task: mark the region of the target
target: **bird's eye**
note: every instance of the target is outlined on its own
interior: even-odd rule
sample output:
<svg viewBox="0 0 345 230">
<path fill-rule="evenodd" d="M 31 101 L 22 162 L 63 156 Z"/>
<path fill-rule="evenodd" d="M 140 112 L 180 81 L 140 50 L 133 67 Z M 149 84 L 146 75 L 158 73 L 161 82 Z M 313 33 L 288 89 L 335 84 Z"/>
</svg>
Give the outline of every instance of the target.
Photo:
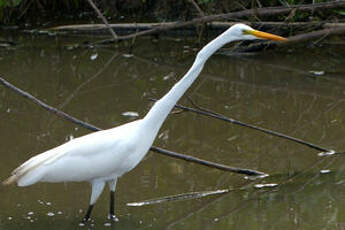
<svg viewBox="0 0 345 230">
<path fill-rule="evenodd" d="M 242 34 L 244 35 L 248 35 L 249 33 L 249 31 L 245 29 L 242 29 Z"/>
</svg>

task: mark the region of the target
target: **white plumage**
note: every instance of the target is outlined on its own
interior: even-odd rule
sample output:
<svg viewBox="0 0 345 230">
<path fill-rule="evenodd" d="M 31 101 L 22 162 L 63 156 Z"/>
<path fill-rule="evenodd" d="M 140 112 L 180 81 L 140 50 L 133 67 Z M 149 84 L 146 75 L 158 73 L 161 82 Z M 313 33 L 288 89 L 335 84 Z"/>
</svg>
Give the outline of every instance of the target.
<svg viewBox="0 0 345 230">
<path fill-rule="evenodd" d="M 144 157 L 143 150 L 147 151 L 150 147 L 149 141 L 143 141 L 145 138 L 140 127 L 142 120 L 139 120 L 114 128 L 89 134 L 72 140 L 64 144 L 33 157 L 13 172 L 19 186 L 27 186 L 35 183 L 39 181 L 45 182 L 78 181 L 91 181 L 95 179 L 100 179 L 109 180 L 118 177 L 135 167 L 140 161 Z M 129 144 L 134 141 L 138 144 Z"/>
<path fill-rule="evenodd" d="M 143 119 L 138 120 L 110 129 L 89 134 L 72 140 L 66 143 L 31 158 L 13 171 L 11 176 L 2 183 L 9 184 L 16 182 L 20 186 L 27 186 L 39 182 L 58 182 L 81 181 L 89 181 L 92 185 L 92 190 L 89 208 L 83 220 L 86 221 L 89 219 L 93 206 L 104 189 L 105 183 L 109 183 L 111 193 L 110 214 L 110 218 L 115 219 L 114 210 L 114 194 L 117 178 L 134 168 L 143 158 L 151 146 L 162 124 L 176 103 L 199 75 L 207 59 L 218 49 L 227 43 L 236 40 L 248 40 L 261 38 L 275 40 L 285 40 L 284 38 L 255 30 L 248 26 L 241 24 L 236 24 L 208 44 L 199 52 L 193 65 L 185 75 L 164 97 L 157 101 L 148 113 Z"/>
</svg>

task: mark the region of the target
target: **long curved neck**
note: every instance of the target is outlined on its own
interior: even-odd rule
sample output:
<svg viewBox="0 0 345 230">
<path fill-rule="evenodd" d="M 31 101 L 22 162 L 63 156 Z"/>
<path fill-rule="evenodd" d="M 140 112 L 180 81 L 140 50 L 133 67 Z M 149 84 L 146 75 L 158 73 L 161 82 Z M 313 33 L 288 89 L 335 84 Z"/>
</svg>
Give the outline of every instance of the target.
<svg viewBox="0 0 345 230">
<path fill-rule="evenodd" d="M 177 102 L 196 79 L 202 70 L 204 65 L 207 60 L 214 52 L 227 43 L 230 42 L 228 38 L 227 40 L 222 34 L 216 38 L 208 44 L 201 50 L 199 52 L 192 66 L 182 79 L 177 82 L 168 93 L 155 103 L 151 109 L 143 119 L 145 125 L 149 127 L 154 135 L 155 137 L 158 132 L 161 126 L 172 109 Z"/>
</svg>

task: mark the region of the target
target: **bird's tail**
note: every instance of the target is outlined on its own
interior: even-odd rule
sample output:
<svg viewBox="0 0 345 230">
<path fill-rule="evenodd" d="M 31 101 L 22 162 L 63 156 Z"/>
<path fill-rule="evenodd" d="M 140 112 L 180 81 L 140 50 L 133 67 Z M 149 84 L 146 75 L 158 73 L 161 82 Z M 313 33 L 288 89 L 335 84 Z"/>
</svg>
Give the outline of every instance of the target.
<svg viewBox="0 0 345 230">
<path fill-rule="evenodd" d="M 42 167 L 37 167 L 41 165 L 37 164 L 34 164 L 36 165 L 26 165 L 26 167 L 20 166 L 15 170 L 13 171 L 11 176 L 2 182 L 3 185 L 9 185 L 15 183 L 19 186 L 27 186 L 35 183 L 39 181 L 42 177 L 44 173 L 44 168 Z"/>
<path fill-rule="evenodd" d="M 4 185 L 8 185 L 12 184 L 18 180 L 18 177 L 16 175 L 12 175 L 1 183 Z"/>
<path fill-rule="evenodd" d="M 17 168 L 10 174 L 12 175 L 1 183 L 4 185 L 9 185 L 16 182 L 20 186 L 27 186 L 35 183 L 41 180 L 44 175 L 46 171 L 46 167 L 43 166 L 47 163 L 52 162 L 60 158 L 64 153 L 64 151 L 61 151 L 62 146 L 54 148 L 31 158 L 25 162 Z"/>
<path fill-rule="evenodd" d="M 25 162 L 17 168 L 10 174 L 12 175 L 1 183 L 4 185 L 9 185 L 16 182 L 19 186 L 27 186 L 32 184 L 35 183 L 40 180 L 43 175 L 42 173 L 43 168 L 41 167 L 40 166 L 49 159 L 49 155 L 44 153 L 31 158 Z"/>
</svg>

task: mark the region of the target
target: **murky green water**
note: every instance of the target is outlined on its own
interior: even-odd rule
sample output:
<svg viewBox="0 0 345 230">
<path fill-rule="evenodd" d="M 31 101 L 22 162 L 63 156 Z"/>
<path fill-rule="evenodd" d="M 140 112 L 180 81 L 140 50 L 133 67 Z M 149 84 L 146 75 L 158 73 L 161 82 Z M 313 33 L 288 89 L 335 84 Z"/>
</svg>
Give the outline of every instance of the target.
<svg viewBox="0 0 345 230">
<path fill-rule="evenodd" d="M 320 159 L 316 151 L 304 146 L 220 121 L 189 113 L 170 115 L 154 144 L 175 151 L 232 166 L 256 169 L 271 174 L 269 178 L 257 181 L 245 180 L 243 176 L 220 171 L 170 158 L 150 152 L 139 166 L 119 180 L 116 193 L 116 213 L 120 220 L 114 227 L 118 229 L 339 229 L 345 229 L 345 155 Z M 111 127 L 134 119 L 122 114 L 129 111 L 136 112 L 142 117 L 152 105 L 147 99 L 161 97 L 190 66 L 193 61 L 196 45 L 168 40 L 156 42 L 146 39 L 136 42 L 133 48 L 134 57 L 126 55 L 130 50 L 121 46 L 120 52 L 105 48 L 68 50 L 63 46 L 80 40 L 76 38 L 33 38 L 24 36 L 20 39 L 24 45 L 17 48 L 0 50 L 0 73 L 4 78 L 49 104 L 57 107 L 72 115 L 102 128 Z M 340 47 L 312 49 L 300 48 L 278 52 L 267 52 L 259 55 L 231 57 L 216 54 L 208 61 L 202 74 L 187 93 L 195 103 L 236 119 L 288 134 L 342 152 L 345 148 L 345 110 L 345 49 Z M 5 179 L 14 168 L 33 155 L 65 142 L 71 138 L 85 134 L 89 131 L 56 117 L 2 86 L 0 90 L 1 145 L 0 150 L 1 161 L 0 178 Z M 0 229 L 65 229 L 76 228 L 89 202 L 90 187 L 87 183 L 49 184 L 43 183 L 24 188 L 0 186 Z M 234 188 L 234 192 L 203 198 L 138 207 L 128 207 L 127 203 L 183 193 L 223 189 Z M 98 229 L 107 228 L 108 191 L 105 191 L 96 205 L 93 215 L 94 227 Z M 282 185 L 273 189 L 258 190 L 253 188 L 254 183 L 277 183 Z M 320 76 L 312 75 L 308 71 L 326 71 Z M 330 169 L 331 173 L 319 174 L 324 169 Z M 180 103 L 190 105 L 185 97 Z"/>
</svg>

